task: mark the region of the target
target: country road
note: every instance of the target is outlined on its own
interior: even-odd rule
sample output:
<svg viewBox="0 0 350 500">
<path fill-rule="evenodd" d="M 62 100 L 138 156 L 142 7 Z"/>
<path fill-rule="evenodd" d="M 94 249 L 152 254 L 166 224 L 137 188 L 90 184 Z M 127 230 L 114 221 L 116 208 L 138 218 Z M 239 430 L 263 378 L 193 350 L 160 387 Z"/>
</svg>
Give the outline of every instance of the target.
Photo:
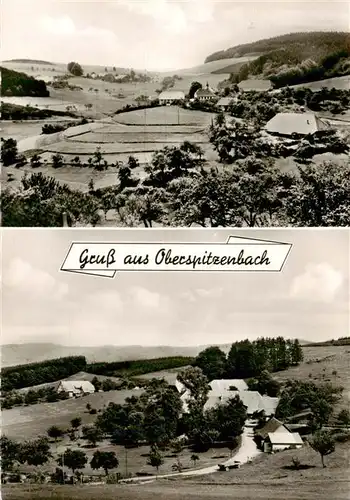
<svg viewBox="0 0 350 500">
<path fill-rule="evenodd" d="M 244 427 L 243 433 L 241 437 L 241 444 L 238 450 L 234 455 L 234 456 L 225 462 L 222 463 L 227 466 L 231 465 L 237 461 L 242 464 L 246 463 L 251 459 L 253 459 L 261 453 L 263 452 L 257 449 L 256 445 L 253 439 L 253 431 L 251 427 Z M 171 473 L 157 476 L 157 479 L 169 478 L 179 476 L 198 476 L 210 474 L 218 471 L 218 464 L 217 464 L 204 468 L 182 472 Z M 124 483 L 137 482 L 150 482 L 156 480 L 156 478 L 140 477 L 134 477 L 123 481 Z"/>
</svg>

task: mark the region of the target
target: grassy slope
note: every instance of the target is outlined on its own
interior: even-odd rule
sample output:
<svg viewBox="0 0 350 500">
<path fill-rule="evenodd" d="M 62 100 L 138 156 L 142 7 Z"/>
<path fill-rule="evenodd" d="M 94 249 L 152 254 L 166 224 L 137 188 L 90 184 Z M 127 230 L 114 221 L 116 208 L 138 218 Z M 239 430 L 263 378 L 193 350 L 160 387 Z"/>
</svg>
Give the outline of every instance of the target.
<svg viewBox="0 0 350 500">
<path fill-rule="evenodd" d="M 334 453 L 326 458 L 327 468 L 323 469 L 318 454 L 306 447 L 300 450 L 287 451 L 272 455 L 263 455 L 251 464 L 246 464 L 240 469 L 204 476 L 160 480 L 140 485 L 81 486 L 21 485 L 3 487 L 3 496 L 5 500 L 26 499 L 79 500 L 85 499 L 96 500 L 102 498 L 109 500 L 115 499 L 122 500 L 179 500 L 184 498 L 194 500 L 218 500 L 222 499 L 255 500 L 349 500 L 349 489 L 348 470 L 349 456 L 348 445 L 339 445 Z M 295 454 L 299 457 L 304 465 L 308 465 L 309 469 L 299 471 L 289 470 L 292 458 Z"/>
<path fill-rule="evenodd" d="M 95 393 L 76 399 L 70 399 L 53 403 L 43 403 L 22 407 L 16 407 L 2 412 L 2 433 L 14 439 L 33 439 L 40 435 L 45 435 L 47 428 L 53 425 L 58 425 L 64 427 L 69 426 L 71 419 L 78 416 L 82 417 L 83 424 L 89 424 L 95 421 L 96 415 L 91 415 L 86 412 L 86 404 L 90 403 L 93 408 L 100 409 L 112 402 L 120 404 L 124 403 L 126 397 L 138 394 L 138 391 L 125 390 Z"/>
</svg>

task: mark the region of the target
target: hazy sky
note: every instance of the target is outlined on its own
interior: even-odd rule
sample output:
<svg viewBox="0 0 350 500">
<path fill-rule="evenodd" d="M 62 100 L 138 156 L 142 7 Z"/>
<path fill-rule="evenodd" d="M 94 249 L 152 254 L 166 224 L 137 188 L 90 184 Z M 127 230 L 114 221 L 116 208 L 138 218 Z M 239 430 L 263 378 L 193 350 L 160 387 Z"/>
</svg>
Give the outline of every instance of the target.
<svg viewBox="0 0 350 500">
<path fill-rule="evenodd" d="M 262 335 L 299 337 L 308 340 L 319 340 L 349 335 L 349 263 L 350 241 L 349 231 L 336 229 L 322 230 L 250 230 L 248 234 L 242 230 L 227 231 L 197 230 L 152 231 L 132 230 L 34 230 L 5 230 L 3 232 L 3 280 L 2 343 L 9 343 L 42 341 L 73 345 L 201 345 L 211 343 L 229 343 L 242 338 L 255 338 Z M 294 244 L 281 273 L 181 273 L 143 272 L 119 273 L 112 279 L 59 272 L 60 267 L 72 241 L 108 241 L 224 242 L 229 235 L 246 236 Z"/>
<path fill-rule="evenodd" d="M 2 26 L 2 59 L 19 58 L 34 58 L 66 63 L 70 60 L 77 60 L 83 64 L 95 64 L 133 67 L 139 69 L 179 69 L 199 64 L 212 52 L 235 45 L 290 32 L 317 30 L 349 30 L 349 1 L 289 1 L 283 0 L 268 2 L 264 1 L 172 0 L 55 0 L 1 0 Z"/>
</svg>

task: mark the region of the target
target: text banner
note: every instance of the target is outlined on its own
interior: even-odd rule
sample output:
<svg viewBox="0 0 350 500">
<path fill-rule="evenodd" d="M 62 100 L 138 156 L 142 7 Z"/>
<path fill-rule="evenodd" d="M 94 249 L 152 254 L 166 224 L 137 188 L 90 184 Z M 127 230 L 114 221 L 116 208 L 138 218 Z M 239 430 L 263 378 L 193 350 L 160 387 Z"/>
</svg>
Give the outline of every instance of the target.
<svg viewBox="0 0 350 500">
<path fill-rule="evenodd" d="M 62 271 L 113 278 L 117 271 L 180 271 L 253 272 L 277 272 L 281 271 L 292 246 L 291 244 L 285 243 L 230 236 L 225 243 L 161 243 L 115 242 L 111 243 L 99 242 L 73 242 L 61 267 Z"/>
</svg>

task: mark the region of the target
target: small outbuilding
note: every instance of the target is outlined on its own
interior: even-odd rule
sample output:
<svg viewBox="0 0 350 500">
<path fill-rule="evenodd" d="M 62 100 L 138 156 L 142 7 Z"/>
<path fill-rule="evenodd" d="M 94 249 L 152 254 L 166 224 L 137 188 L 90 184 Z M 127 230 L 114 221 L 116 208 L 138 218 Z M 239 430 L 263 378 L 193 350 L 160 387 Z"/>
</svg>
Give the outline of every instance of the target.
<svg viewBox="0 0 350 500">
<path fill-rule="evenodd" d="M 268 433 L 268 436 L 265 438 L 263 448 L 264 452 L 273 452 L 288 449 L 300 449 L 303 445 L 303 441 L 299 433 L 282 432 L 278 431 L 272 433 Z"/>
</svg>

